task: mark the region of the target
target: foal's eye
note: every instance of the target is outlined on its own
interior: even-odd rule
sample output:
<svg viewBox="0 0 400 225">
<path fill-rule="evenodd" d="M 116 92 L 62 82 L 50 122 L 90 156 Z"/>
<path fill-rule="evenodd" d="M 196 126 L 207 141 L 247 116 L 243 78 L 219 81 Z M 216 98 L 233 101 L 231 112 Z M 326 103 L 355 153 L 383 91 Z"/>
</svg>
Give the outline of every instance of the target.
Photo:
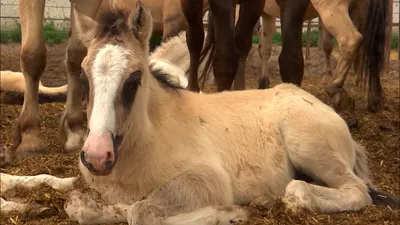
<svg viewBox="0 0 400 225">
<path fill-rule="evenodd" d="M 142 73 L 140 70 L 138 70 L 132 73 L 131 73 L 124 83 L 122 90 L 122 103 L 124 107 L 126 110 L 130 110 L 130 109 L 133 104 L 136 93 L 137 90 L 140 85 L 141 81 L 141 77 Z"/>
</svg>

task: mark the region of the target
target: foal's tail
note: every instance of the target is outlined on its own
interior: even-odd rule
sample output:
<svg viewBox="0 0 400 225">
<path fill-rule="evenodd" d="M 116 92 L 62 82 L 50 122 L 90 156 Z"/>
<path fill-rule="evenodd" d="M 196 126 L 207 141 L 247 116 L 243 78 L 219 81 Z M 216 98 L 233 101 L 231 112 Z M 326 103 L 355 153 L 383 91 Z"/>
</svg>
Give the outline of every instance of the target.
<svg viewBox="0 0 400 225">
<path fill-rule="evenodd" d="M 355 174 L 365 182 L 369 190 L 369 194 L 372 198 L 373 204 L 378 205 L 382 205 L 389 206 L 393 208 L 400 208 L 400 198 L 393 196 L 387 194 L 379 190 L 372 182 L 370 178 L 370 174 L 368 166 L 368 160 L 365 148 L 354 141 L 353 142 L 353 147 L 356 153 L 356 161 L 354 170 Z"/>
<path fill-rule="evenodd" d="M 187 213 L 179 214 L 175 216 L 168 217 L 164 222 L 163 225 L 216 225 L 214 224 L 227 225 L 236 224 L 240 222 L 244 222 L 248 220 L 248 213 L 249 212 L 238 206 L 210 206 L 208 207 L 202 208 L 196 211 Z"/>
</svg>

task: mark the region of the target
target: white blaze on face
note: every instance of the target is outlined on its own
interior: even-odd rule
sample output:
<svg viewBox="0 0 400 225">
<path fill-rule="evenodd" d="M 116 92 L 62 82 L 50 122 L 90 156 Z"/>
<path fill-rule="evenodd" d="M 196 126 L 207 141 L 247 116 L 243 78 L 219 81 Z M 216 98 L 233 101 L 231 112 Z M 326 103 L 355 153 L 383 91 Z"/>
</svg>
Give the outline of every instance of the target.
<svg viewBox="0 0 400 225">
<path fill-rule="evenodd" d="M 125 47 L 108 44 L 101 48 L 96 56 L 92 66 L 93 90 L 93 96 L 94 96 L 92 112 L 89 125 L 90 132 L 93 133 L 114 132 L 115 130 L 115 114 L 114 103 L 121 80 L 122 75 L 126 73 L 130 52 Z"/>
</svg>

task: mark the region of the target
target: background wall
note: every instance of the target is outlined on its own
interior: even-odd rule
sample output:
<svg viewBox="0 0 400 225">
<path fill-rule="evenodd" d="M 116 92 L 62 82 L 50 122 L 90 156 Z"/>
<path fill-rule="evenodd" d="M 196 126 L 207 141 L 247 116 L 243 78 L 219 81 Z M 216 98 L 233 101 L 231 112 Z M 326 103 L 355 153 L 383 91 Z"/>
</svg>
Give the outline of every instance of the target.
<svg viewBox="0 0 400 225">
<path fill-rule="evenodd" d="M 59 27 L 65 28 L 69 28 L 70 8 L 70 0 L 47 0 L 45 8 L 45 22 L 52 21 Z M 16 21 L 19 21 L 18 0 L 0 0 L 0 12 L 1 30 L 8 30 L 13 29 L 17 25 Z M 399 0 L 393 0 L 393 23 L 398 25 L 399 21 Z M 313 26 L 316 26 L 318 22 L 318 19 L 313 19 Z M 398 32 L 397 25 L 393 27 L 394 32 Z M 207 23 L 207 13 L 204 18 L 204 22 Z M 277 19 L 277 27 L 281 26 L 280 25 L 279 19 Z"/>
</svg>

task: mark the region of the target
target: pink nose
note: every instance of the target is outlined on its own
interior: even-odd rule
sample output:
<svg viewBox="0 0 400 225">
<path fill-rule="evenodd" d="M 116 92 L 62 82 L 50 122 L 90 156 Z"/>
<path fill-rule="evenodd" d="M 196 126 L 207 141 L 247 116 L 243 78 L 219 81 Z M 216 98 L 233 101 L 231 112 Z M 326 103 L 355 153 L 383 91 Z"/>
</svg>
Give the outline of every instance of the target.
<svg viewBox="0 0 400 225">
<path fill-rule="evenodd" d="M 110 166 L 114 164 L 115 159 L 115 155 L 113 149 L 113 141 L 112 136 L 110 132 L 105 132 L 98 134 L 89 134 L 89 135 L 82 149 L 82 154 L 81 159 L 83 164 L 88 168 L 90 172 L 95 173 L 106 173 L 113 168 Z"/>
</svg>

